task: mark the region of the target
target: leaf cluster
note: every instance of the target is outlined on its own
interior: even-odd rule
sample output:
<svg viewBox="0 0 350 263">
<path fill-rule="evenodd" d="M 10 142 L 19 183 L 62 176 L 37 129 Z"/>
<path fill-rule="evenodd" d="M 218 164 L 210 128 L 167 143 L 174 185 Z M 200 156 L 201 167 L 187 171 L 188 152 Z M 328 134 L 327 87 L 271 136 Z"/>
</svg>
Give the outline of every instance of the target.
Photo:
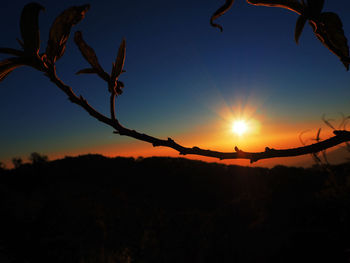
<svg viewBox="0 0 350 263">
<path fill-rule="evenodd" d="M 54 66 L 55 62 L 63 56 L 65 49 L 67 40 L 70 34 L 72 26 L 76 24 L 82 20 L 89 9 L 89 5 L 75 6 L 69 8 L 63 11 L 54 21 L 50 29 L 49 38 L 45 53 L 40 53 L 40 38 L 39 23 L 38 23 L 40 11 L 45 9 L 42 5 L 33 2 L 25 5 L 22 11 L 20 19 L 20 30 L 22 39 L 17 39 L 22 48 L 22 50 L 10 48 L 0 48 L 0 53 L 13 55 L 16 56 L 4 60 L 0 62 L 0 81 L 4 80 L 14 69 L 25 65 L 33 67 L 40 71 L 45 72 L 50 68 Z"/>
<path fill-rule="evenodd" d="M 234 152 L 222 152 L 204 149 L 197 147 L 185 147 L 177 143 L 171 138 L 161 139 L 127 128 L 120 124 L 115 112 L 115 98 L 122 93 L 124 83 L 118 80 L 124 71 L 126 48 L 126 42 L 124 38 L 120 44 L 116 58 L 109 73 L 103 69 L 93 48 L 89 46 L 83 38 L 82 32 L 77 31 L 74 36 L 74 40 L 85 60 L 89 63 L 90 67 L 79 70 L 76 74 L 95 74 L 107 83 L 110 94 L 110 117 L 102 114 L 92 107 L 83 96 L 77 96 L 70 86 L 66 85 L 56 74 L 56 62 L 63 56 L 72 27 L 81 21 L 89 9 L 89 5 L 73 6 L 63 11 L 54 21 L 50 29 L 49 38 L 45 52 L 40 54 L 40 36 L 38 22 L 38 16 L 43 7 L 36 3 L 29 3 L 23 9 L 20 20 L 21 38 L 20 43 L 22 50 L 10 48 L 0 48 L 0 53 L 15 55 L 0 62 L 0 82 L 16 68 L 25 65 L 33 67 L 42 72 L 60 89 L 67 95 L 69 100 L 81 107 L 95 119 L 112 127 L 116 134 L 123 135 L 152 144 L 154 147 L 161 146 L 171 148 L 177 151 L 182 155 L 196 155 L 224 159 L 247 159 L 253 162 L 263 159 L 279 157 L 288 157 L 316 153 L 320 152 L 337 145 L 350 141 L 350 132 L 345 130 L 334 130 L 334 136 L 326 140 L 320 141 L 320 129 L 318 133 L 316 143 L 302 147 L 286 149 L 277 149 L 266 147 L 264 152 L 246 152 L 236 147 Z M 335 13 L 322 13 L 324 0 L 309 0 L 305 1 L 291 0 L 247 0 L 248 3 L 255 5 L 272 6 L 286 8 L 298 13 L 301 17 L 297 22 L 295 37 L 297 42 L 307 19 L 309 21 L 319 39 L 334 53 L 339 57 L 347 68 L 349 67 L 349 52 L 341 21 Z M 226 0 L 225 4 L 215 12 L 211 19 L 211 25 L 223 29 L 213 21 L 229 10 L 234 0 Z M 42 156 L 35 154 L 31 160 L 42 160 Z M 14 165 L 20 166 L 23 161 L 13 159 Z"/>
<path fill-rule="evenodd" d="M 347 70 L 349 70 L 350 60 L 348 42 L 344 34 L 343 25 L 341 20 L 337 14 L 332 12 L 322 12 L 325 0 L 250 0 L 246 2 L 253 5 L 262 6 L 278 7 L 287 9 L 297 13 L 299 16 L 296 23 L 294 34 L 295 43 L 298 43 L 306 22 L 308 21 L 316 36 L 321 42 L 325 46 L 341 60 Z M 228 11 L 231 7 L 234 1 L 235 0 L 226 0 L 225 4 L 218 9 L 212 16 L 210 22 L 212 26 L 217 27 L 222 31 L 222 27 L 219 25 L 214 23 L 213 21 Z"/>
<path fill-rule="evenodd" d="M 96 74 L 102 79 L 108 83 L 108 87 L 109 91 L 113 94 L 118 94 L 118 95 L 122 94 L 122 88 L 124 87 L 124 83 L 118 80 L 120 75 L 126 71 L 122 68 L 124 67 L 126 50 L 126 42 L 124 38 L 120 45 L 116 59 L 114 63 L 112 63 L 112 67 L 111 74 L 106 73 L 102 67 L 99 63 L 97 56 L 93 48 L 90 47 L 84 40 L 81 31 L 77 31 L 74 36 L 74 40 L 78 47 L 82 55 L 87 61 L 90 64 L 91 68 L 86 68 L 78 71 L 77 74 Z"/>
</svg>

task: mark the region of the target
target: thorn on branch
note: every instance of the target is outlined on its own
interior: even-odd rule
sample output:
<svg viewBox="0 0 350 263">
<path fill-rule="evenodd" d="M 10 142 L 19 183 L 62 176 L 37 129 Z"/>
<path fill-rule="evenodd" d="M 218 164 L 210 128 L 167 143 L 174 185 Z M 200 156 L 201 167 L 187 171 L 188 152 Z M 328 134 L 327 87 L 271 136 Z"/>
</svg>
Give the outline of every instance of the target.
<svg viewBox="0 0 350 263">
<path fill-rule="evenodd" d="M 234 149 L 237 153 L 242 153 L 244 151 L 240 150 L 236 145 Z"/>
<path fill-rule="evenodd" d="M 80 98 L 80 99 L 83 103 L 87 103 L 87 101 L 81 94 L 79 98 Z"/>
<path fill-rule="evenodd" d="M 173 139 L 169 138 L 168 137 L 168 142 L 172 144 L 175 144 L 175 141 Z"/>
<path fill-rule="evenodd" d="M 276 150 L 273 148 L 265 147 L 265 152 L 271 152 Z"/>
<path fill-rule="evenodd" d="M 158 142 L 153 142 L 152 145 L 153 147 L 157 147 L 162 145 Z"/>
</svg>

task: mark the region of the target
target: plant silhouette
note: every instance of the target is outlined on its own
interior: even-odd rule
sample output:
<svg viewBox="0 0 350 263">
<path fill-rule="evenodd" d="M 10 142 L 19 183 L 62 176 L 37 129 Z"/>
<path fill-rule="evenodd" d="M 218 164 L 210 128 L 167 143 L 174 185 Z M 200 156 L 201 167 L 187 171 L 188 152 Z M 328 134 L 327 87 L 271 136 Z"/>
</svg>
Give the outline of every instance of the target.
<svg viewBox="0 0 350 263">
<path fill-rule="evenodd" d="M 124 83 L 119 79 L 125 71 L 124 66 L 126 51 L 126 41 L 123 39 L 119 47 L 118 53 L 110 73 L 106 72 L 99 63 L 95 51 L 85 41 L 81 32 L 75 32 L 74 39 L 82 55 L 91 66 L 80 70 L 76 74 L 95 74 L 106 82 L 110 96 L 110 117 L 99 112 L 93 107 L 88 102 L 83 96 L 76 95 L 71 87 L 64 83 L 58 76 L 56 70 L 56 62 L 64 55 L 66 44 L 73 26 L 82 20 L 89 9 L 90 5 L 74 6 L 66 9 L 54 20 L 49 33 L 49 38 L 45 52 L 40 53 L 40 38 L 38 22 L 39 13 L 43 8 L 40 4 L 30 3 L 24 7 L 20 20 L 20 25 L 22 40 L 19 40 L 23 50 L 8 48 L 0 48 L 0 53 L 15 55 L 0 62 L 0 81 L 4 80 L 13 70 L 21 66 L 30 66 L 43 73 L 60 89 L 66 94 L 71 102 L 78 105 L 94 118 L 114 128 L 114 133 L 150 143 L 155 147 L 160 146 L 172 148 L 182 155 L 198 155 L 223 159 L 249 159 L 252 163 L 262 159 L 281 157 L 286 157 L 317 153 L 345 142 L 350 141 L 350 132 L 346 130 L 334 130 L 334 136 L 328 139 L 300 147 L 287 149 L 277 149 L 267 146 L 263 152 L 246 152 L 236 146 L 234 152 L 222 152 L 194 147 L 186 147 L 176 143 L 172 138 L 160 139 L 123 126 L 116 116 L 115 108 L 116 98 L 122 94 Z M 278 0 L 248 0 L 248 4 L 280 7 L 289 9 L 299 14 L 295 34 L 295 40 L 298 41 L 305 23 L 309 20 L 315 34 L 328 49 L 339 57 L 348 70 L 349 64 L 349 52 L 341 21 L 335 13 L 322 13 L 323 0 L 312 0 L 304 1 L 290 0 L 286 1 Z M 226 0 L 226 4 L 215 12 L 210 21 L 213 26 L 222 28 L 213 22 L 230 8 L 233 4 L 233 0 Z"/>
<path fill-rule="evenodd" d="M 32 164 L 42 164 L 47 162 L 48 161 L 48 157 L 45 155 L 40 154 L 36 152 L 34 152 L 30 154 L 29 159 L 30 160 Z"/>
<path fill-rule="evenodd" d="M 12 162 L 15 168 L 18 168 L 23 165 L 23 160 L 19 157 L 14 157 L 13 159 L 12 157 Z"/>
<path fill-rule="evenodd" d="M 73 158 L 69 157 L 49 162 L 44 166 L 29 164 L 21 169 L 13 169 L 0 176 L 0 192 L 1 206 L 0 243 L 3 247 L 0 252 L 13 257 L 11 262 L 52 262 L 57 263 L 96 262 L 202 262 L 244 263 L 251 262 L 347 262 L 349 258 L 350 209 L 349 204 L 350 190 L 349 163 L 331 167 L 337 184 L 328 184 L 329 173 L 316 168 L 301 168 L 278 166 L 271 169 L 209 163 L 181 158 L 154 157 L 135 160 L 131 158 L 108 158 L 98 155 L 86 155 Z"/>
<path fill-rule="evenodd" d="M 299 14 L 296 24 L 294 37 L 297 44 L 306 22 L 308 21 L 316 36 L 321 42 L 324 45 L 339 58 L 348 71 L 350 63 L 348 41 L 344 34 L 343 25 L 341 20 L 338 15 L 332 12 L 322 12 L 325 0 L 248 0 L 247 3 L 258 6 L 278 7 L 287 9 Z M 228 11 L 231 7 L 234 1 L 235 0 L 226 0 L 226 3 L 215 12 L 211 18 L 211 22 L 212 26 L 217 27 L 222 31 L 222 26 L 214 23 L 213 21 Z"/>
</svg>

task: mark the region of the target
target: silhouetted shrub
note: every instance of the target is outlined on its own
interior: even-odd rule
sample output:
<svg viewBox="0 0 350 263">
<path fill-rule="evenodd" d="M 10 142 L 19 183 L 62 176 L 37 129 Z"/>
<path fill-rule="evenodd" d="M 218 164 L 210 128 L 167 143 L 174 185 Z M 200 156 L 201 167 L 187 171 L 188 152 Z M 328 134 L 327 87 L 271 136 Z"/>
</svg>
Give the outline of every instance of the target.
<svg viewBox="0 0 350 263">
<path fill-rule="evenodd" d="M 12 162 L 14 166 L 15 169 L 19 168 L 23 163 L 23 160 L 19 157 L 14 157 L 13 159 L 12 157 Z"/>
<path fill-rule="evenodd" d="M 34 152 L 30 154 L 29 159 L 32 164 L 40 164 L 44 163 L 48 161 L 48 157 L 45 155 L 40 154 L 36 152 Z"/>
<path fill-rule="evenodd" d="M 348 237 L 350 233 L 350 205 L 349 176 L 350 163 L 332 167 L 338 186 L 325 184 L 329 175 L 322 170 L 291 168 L 280 166 L 272 169 L 229 166 L 177 158 L 146 158 L 136 160 L 132 158 L 108 158 L 98 155 L 86 155 L 74 158 L 70 157 L 49 162 L 44 167 L 31 164 L 22 165 L 21 169 L 10 170 L 0 180 L 1 217 L 0 232 L 0 244 L 6 244 L 3 252 L 19 261 L 30 262 L 130 262 L 269 262 L 304 262 L 303 257 L 309 261 L 335 258 L 333 262 L 347 262 L 346 250 L 350 244 Z"/>
</svg>

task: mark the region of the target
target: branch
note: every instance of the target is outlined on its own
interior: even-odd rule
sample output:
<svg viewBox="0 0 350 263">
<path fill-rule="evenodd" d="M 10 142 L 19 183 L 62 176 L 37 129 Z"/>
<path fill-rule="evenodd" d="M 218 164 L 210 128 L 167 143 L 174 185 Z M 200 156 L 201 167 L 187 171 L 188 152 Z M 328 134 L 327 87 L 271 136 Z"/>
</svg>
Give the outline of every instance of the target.
<svg viewBox="0 0 350 263">
<path fill-rule="evenodd" d="M 350 132 L 343 130 L 339 131 L 339 130 L 334 131 L 335 136 L 323 141 L 313 144 L 296 148 L 284 149 L 277 150 L 266 147 L 264 152 L 247 152 L 240 150 L 235 146 L 235 152 L 224 152 L 202 149 L 198 147 L 185 147 L 175 142 L 173 139 L 169 138 L 167 140 L 161 139 L 129 129 L 121 125 L 118 120 L 114 117 L 109 118 L 95 110 L 82 96 L 78 97 L 73 91 L 72 88 L 62 82 L 58 77 L 55 70 L 50 70 L 47 74 L 51 81 L 65 93 L 71 102 L 77 104 L 90 114 L 94 118 L 114 128 L 116 134 L 131 137 L 135 139 L 149 143 L 156 147 L 161 146 L 171 148 L 177 151 L 182 155 L 194 155 L 217 158 L 221 160 L 226 159 L 248 159 L 252 163 L 262 159 L 266 159 L 280 157 L 291 157 L 304 155 L 319 152 L 335 146 L 345 142 L 350 141 Z M 115 96 L 111 95 L 111 100 L 115 100 Z"/>
<path fill-rule="evenodd" d="M 333 130 L 334 136 L 326 140 L 309 145 L 296 148 L 284 149 L 277 150 L 266 147 L 264 152 L 246 152 L 241 150 L 236 147 L 234 152 L 222 152 L 203 149 L 196 147 L 189 148 L 176 143 L 173 139 L 169 138 L 167 140 L 161 139 L 129 129 L 120 124 L 116 117 L 115 108 L 115 101 L 117 96 L 121 94 L 124 83 L 118 80 L 119 76 L 125 71 L 123 70 L 125 58 L 125 39 L 120 45 L 117 57 L 112 69 L 111 75 L 105 72 L 99 64 L 97 58 L 93 49 L 84 42 L 80 32 L 76 36 L 76 42 L 85 59 L 87 59 L 92 68 L 79 71 L 81 73 L 97 73 L 108 85 L 108 89 L 111 93 L 110 100 L 110 118 L 100 113 L 91 106 L 84 97 L 76 95 L 70 86 L 66 85 L 56 74 L 55 61 L 64 55 L 65 45 L 69 35 L 71 27 L 82 19 L 89 6 L 85 5 L 78 7 L 72 7 L 63 12 L 55 21 L 50 31 L 50 39 L 47 50 L 45 54 L 39 56 L 37 52 L 28 56 L 21 51 L 7 48 L 0 48 L 0 53 L 13 54 L 19 56 L 0 62 L 0 81 L 17 67 L 24 65 L 30 66 L 42 72 L 60 89 L 66 94 L 71 102 L 80 106 L 94 118 L 103 123 L 115 129 L 114 133 L 132 138 L 152 144 L 155 147 L 161 146 L 171 148 L 177 151 L 182 155 L 194 155 L 224 159 L 247 159 L 253 162 L 263 159 L 282 157 L 290 157 L 308 154 L 314 154 L 345 142 L 350 141 L 350 131 L 345 131 L 345 120 L 344 123 L 344 130 Z M 303 8 L 300 2 L 296 0 L 247 0 L 249 4 L 281 7 L 286 8 L 301 14 Z M 226 5 L 219 9 L 215 15 L 219 15 L 225 12 L 232 4 L 234 0 L 226 0 Z M 28 49 L 26 44 L 23 45 Z"/>
<path fill-rule="evenodd" d="M 284 8 L 294 12 L 300 15 L 303 13 L 304 9 L 303 5 L 297 0 L 247 0 L 247 3 L 257 6 L 277 7 Z"/>
<path fill-rule="evenodd" d="M 116 95 L 113 91 L 110 96 L 110 108 L 111 118 L 112 120 L 116 120 L 115 109 L 115 103 Z"/>
</svg>

